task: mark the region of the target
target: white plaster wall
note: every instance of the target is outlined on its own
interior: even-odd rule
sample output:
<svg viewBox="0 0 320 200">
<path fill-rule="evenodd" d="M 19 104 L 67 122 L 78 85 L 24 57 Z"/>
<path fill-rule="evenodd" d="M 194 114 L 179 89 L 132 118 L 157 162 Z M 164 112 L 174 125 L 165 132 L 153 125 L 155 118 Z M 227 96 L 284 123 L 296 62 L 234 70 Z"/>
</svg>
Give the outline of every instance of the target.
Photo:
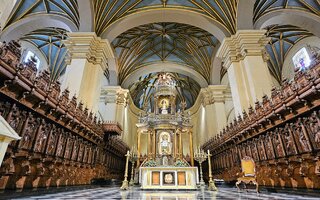
<svg viewBox="0 0 320 200">
<path fill-rule="evenodd" d="M 39 69 L 38 68 L 38 73 L 44 70 L 48 70 L 49 68 L 47 58 L 45 56 L 37 47 L 30 43 L 25 41 L 20 41 L 22 52 L 22 56 L 21 61 L 23 61 L 29 50 L 30 51 L 32 52 L 39 58 L 40 62 Z"/>
<path fill-rule="evenodd" d="M 5 26 L 6 22 L 10 15 L 17 1 L 18 0 L 0 0 L 0 26 L 3 27 Z"/>
<path fill-rule="evenodd" d="M 286 78 L 290 80 L 293 79 L 294 75 L 294 66 L 292 58 L 301 48 L 306 47 L 307 51 L 308 51 L 307 45 L 318 47 L 320 48 L 320 38 L 319 38 L 315 36 L 311 36 L 313 37 L 308 37 L 304 39 L 303 39 L 297 43 L 291 48 L 287 54 L 283 64 L 282 75 L 282 77 Z"/>
</svg>

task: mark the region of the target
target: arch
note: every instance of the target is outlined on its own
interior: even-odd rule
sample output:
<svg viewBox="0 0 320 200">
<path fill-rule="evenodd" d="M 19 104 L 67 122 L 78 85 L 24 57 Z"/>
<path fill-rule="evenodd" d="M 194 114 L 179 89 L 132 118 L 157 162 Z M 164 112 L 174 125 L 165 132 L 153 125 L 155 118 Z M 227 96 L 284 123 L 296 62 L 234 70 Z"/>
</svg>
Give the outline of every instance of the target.
<svg viewBox="0 0 320 200">
<path fill-rule="evenodd" d="M 294 64 L 292 59 L 293 57 L 301 48 L 305 47 L 309 46 L 307 45 L 314 46 L 320 48 L 320 38 L 313 36 L 312 37 L 308 37 L 303 39 L 298 42 L 289 50 L 283 63 L 282 72 L 282 77 L 286 78 L 290 80 L 294 78 Z"/>
<path fill-rule="evenodd" d="M 200 74 L 194 70 L 190 68 L 176 63 L 170 62 L 158 62 L 152 64 L 141 67 L 130 74 L 123 82 L 121 86 L 123 88 L 127 88 L 134 82 L 138 80 L 140 76 L 145 75 L 151 73 L 160 72 L 164 71 L 171 72 L 179 73 L 187 76 L 191 78 L 197 82 L 201 87 L 201 88 L 209 86 L 205 78 Z"/>
<path fill-rule="evenodd" d="M 239 2 L 238 0 L 237 13 L 237 19 L 236 17 L 237 23 L 237 30 L 249 30 L 253 29 L 254 8 L 255 0 L 244 0 L 246 1 L 240 0 Z"/>
<path fill-rule="evenodd" d="M 169 9 L 160 9 L 156 10 L 148 10 L 143 12 L 139 12 L 131 14 L 117 21 L 108 28 L 101 36 L 101 38 L 107 39 L 112 42 L 117 36 L 126 31 L 130 29 L 141 25 L 158 22 L 173 22 L 177 23 L 188 24 L 205 30 L 213 35 L 221 42 L 222 42 L 225 37 L 230 36 L 230 33 L 221 24 L 202 15 L 197 13 L 182 9 L 177 10 Z"/>
<path fill-rule="evenodd" d="M 0 27 L 5 27 L 6 22 L 14 8 L 18 0 L 10 0 L 12 1 L 4 0 L 0 0 Z"/>
<path fill-rule="evenodd" d="M 69 20 L 64 17 L 55 15 L 46 16 L 42 15 L 38 15 L 38 16 L 27 17 L 20 20 L 12 24 L 6 28 L 5 28 L 1 34 L 1 41 L 5 41 L 16 40 L 29 33 L 32 31 L 43 28 L 48 27 L 56 27 L 64 29 L 71 32 L 77 31 L 77 28 L 75 24 L 74 24 Z"/>
<path fill-rule="evenodd" d="M 93 32 L 94 16 L 93 3 L 90 1 L 79 0 L 78 3 L 79 12 L 80 20 L 79 18 L 80 24 L 79 31 L 82 32 Z"/>
<path fill-rule="evenodd" d="M 215 49 L 213 55 L 215 55 L 212 59 L 211 69 L 210 80 L 210 84 L 215 85 L 219 85 L 220 83 L 221 76 L 220 72 L 222 65 L 222 59 L 216 56 L 217 51 L 220 49 L 221 43 L 219 43 Z"/>
<path fill-rule="evenodd" d="M 293 25 L 304 29 L 309 31 L 315 35 L 315 36 L 320 37 L 320 17 L 318 17 L 309 13 L 301 11 L 285 9 L 281 9 L 283 10 L 279 10 L 271 12 L 259 18 L 254 25 L 254 28 L 258 29 L 262 29 L 271 25 L 277 24 L 280 25 Z"/>
<path fill-rule="evenodd" d="M 38 71 L 38 73 L 44 70 L 45 70 L 49 69 L 48 62 L 47 58 L 45 56 L 36 46 L 29 42 L 25 41 L 20 41 L 21 46 L 23 54 L 25 54 L 27 51 L 31 51 L 36 54 L 40 61 L 40 65 Z M 24 57 L 21 58 L 24 59 Z M 26 55 L 22 55 L 24 56 Z"/>
</svg>

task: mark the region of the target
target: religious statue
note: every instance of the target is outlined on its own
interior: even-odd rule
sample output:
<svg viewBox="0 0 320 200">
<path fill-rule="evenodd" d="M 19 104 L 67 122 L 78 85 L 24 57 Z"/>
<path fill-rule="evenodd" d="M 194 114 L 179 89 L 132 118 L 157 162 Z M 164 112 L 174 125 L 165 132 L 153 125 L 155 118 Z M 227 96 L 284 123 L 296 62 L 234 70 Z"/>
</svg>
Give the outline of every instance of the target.
<svg viewBox="0 0 320 200">
<path fill-rule="evenodd" d="M 168 132 L 163 132 L 161 133 L 159 138 L 160 138 L 158 146 L 159 146 L 159 154 L 162 155 L 170 155 L 171 153 L 172 146 L 172 142 L 170 140 L 170 136 Z"/>
<path fill-rule="evenodd" d="M 280 139 L 275 138 L 274 140 L 278 156 L 278 157 L 282 157 L 285 156 L 284 153 L 280 140 Z"/>
<path fill-rule="evenodd" d="M 172 184 L 173 182 L 173 177 L 171 173 L 167 173 L 169 174 L 165 174 L 164 178 L 164 182 L 167 184 Z"/>
<path fill-rule="evenodd" d="M 301 128 L 298 130 L 299 137 L 299 141 L 301 145 L 301 147 L 304 152 L 309 151 L 310 151 L 309 144 L 304 134 L 304 133 Z"/>
<path fill-rule="evenodd" d="M 43 129 L 41 129 L 39 134 L 38 139 L 36 143 L 35 151 L 40 152 L 41 152 L 43 146 L 45 141 L 47 138 L 47 132 Z"/>
<path fill-rule="evenodd" d="M 34 130 L 34 125 L 32 124 L 30 124 L 26 129 L 21 140 L 21 148 L 28 148 L 30 140 L 31 140 L 31 135 Z"/>
<path fill-rule="evenodd" d="M 169 164 L 168 165 L 168 160 L 167 156 L 164 156 L 162 160 L 162 165 L 164 166 L 168 166 Z"/>
<path fill-rule="evenodd" d="M 160 99 L 159 106 L 161 109 L 161 114 L 168 114 L 168 111 L 169 103 L 168 99 L 165 98 L 161 100 Z"/>
</svg>

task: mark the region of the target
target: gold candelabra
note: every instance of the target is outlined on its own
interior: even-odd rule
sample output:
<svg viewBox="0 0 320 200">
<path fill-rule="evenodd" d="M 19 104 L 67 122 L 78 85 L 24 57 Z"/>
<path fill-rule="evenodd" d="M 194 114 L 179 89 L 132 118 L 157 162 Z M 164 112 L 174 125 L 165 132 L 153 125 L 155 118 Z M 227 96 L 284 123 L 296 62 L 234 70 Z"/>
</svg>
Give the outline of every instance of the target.
<svg viewBox="0 0 320 200">
<path fill-rule="evenodd" d="M 138 157 L 137 153 L 136 152 L 134 147 L 131 153 L 130 160 L 131 164 L 132 162 L 131 176 L 129 184 L 131 186 L 135 185 L 134 184 L 134 170 L 135 162 L 137 161 Z"/>
<path fill-rule="evenodd" d="M 203 179 L 202 165 L 202 161 L 203 162 L 207 159 L 208 155 L 202 150 L 199 147 L 198 149 L 195 153 L 194 151 L 194 159 L 199 162 L 200 174 L 200 186 L 205 186 L 205 183 Z"/>
<path fill-rule="evenodd" d="M 209 171 L 209 179 L 208 190 L 218 191 L 217 187 L 216 187 L 214 182 L 212 178 L 212 173 L 211 162 L 211 158 L 212 154 L 210 154 L 210 150 L 207 150 L 208 163 Z"/>
<path fill-rule="evenodd" d="M 125 170 L 124 179 L 122 183 L 122 185 L 120 189 L 123 190 L 127 190 L 129 187 L 127 178 L 128 176 L 128 167 L 129 159 L 131 155 L 130 151 L 127 151 L 127 154 L 125 155 L 126 157 L 126 161 Z"/>
</svg>

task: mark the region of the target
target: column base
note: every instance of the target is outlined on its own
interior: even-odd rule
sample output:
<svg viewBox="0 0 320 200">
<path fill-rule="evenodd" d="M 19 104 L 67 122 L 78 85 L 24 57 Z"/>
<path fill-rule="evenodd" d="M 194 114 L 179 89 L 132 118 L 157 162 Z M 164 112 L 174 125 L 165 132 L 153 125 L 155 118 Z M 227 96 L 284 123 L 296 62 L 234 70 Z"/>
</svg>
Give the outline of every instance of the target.
<svg viewBox="0 0 320 200">
<path fill-rule="evenodd" d="M 134 184 L 134 180 L 130 180 L 129 185 L 129 186 L 133 186 Z"/>
<path fill-rule="evenodd" d="M 125 179 L 122 183 L 122 186 L 120 188 L 121 190 L 125 190 L 129 189 L 128 181 L 126 180 Z"/>
<path fill-rule="evenodd" d="M 214 191 L 218 191 L 217 187 L 215 185 L 214 181 L 210 180 L 212 181 L 209 181 L 208 188 L 208 190 Z"/>
</svg>

